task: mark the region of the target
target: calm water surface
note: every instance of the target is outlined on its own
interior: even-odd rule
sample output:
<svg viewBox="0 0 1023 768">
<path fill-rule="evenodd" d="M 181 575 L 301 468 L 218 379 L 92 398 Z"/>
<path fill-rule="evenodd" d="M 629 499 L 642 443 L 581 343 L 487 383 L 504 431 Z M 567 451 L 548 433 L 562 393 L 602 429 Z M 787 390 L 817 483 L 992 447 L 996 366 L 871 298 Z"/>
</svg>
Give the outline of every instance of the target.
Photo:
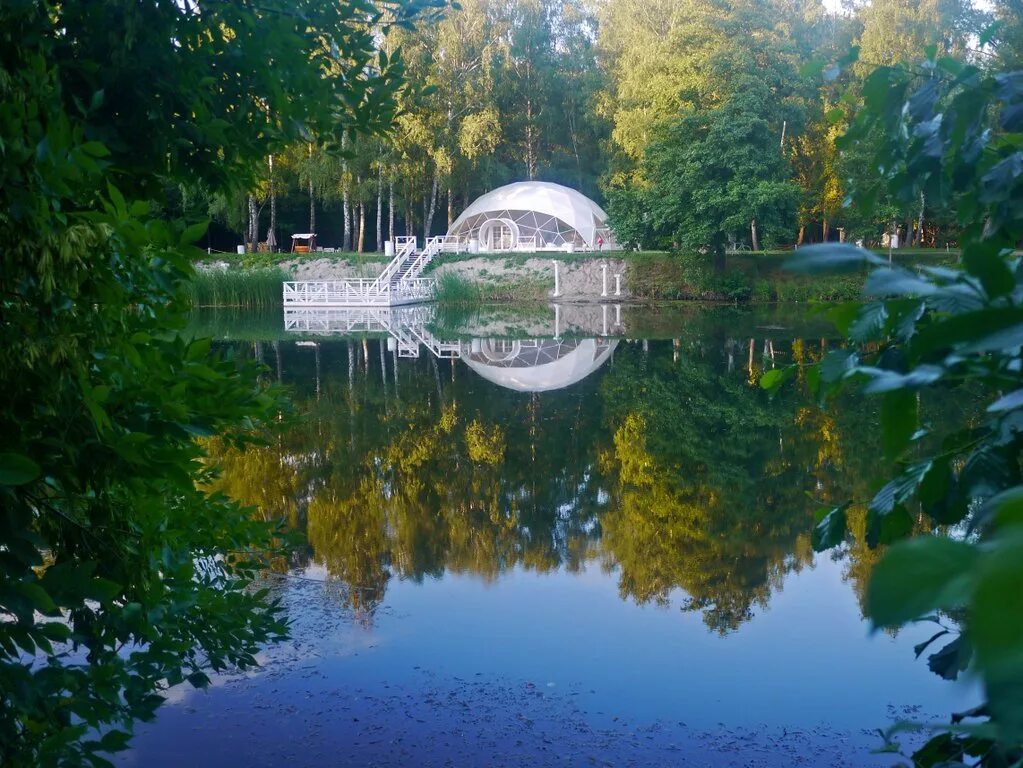
<svg viewBox="0 0 1023 768">
<path fill-rule="evenodd" d="M 870 731 L 901 718 L 944 719 L 976 698 L 968 684 L 943 682 L 913 658 L 913 645 L 934 634 L 928 626 L 872 635 L 861 613 L 866 580 L 878 555 L 864 544 L 863 509 L 850 510 L 853 535 L 840 550 L 814 555 L 809 538 L 815 509 L 837 500 L 868 498 L 882 475 L 874 403 L 851 397 L 824 411 L 797 384 L 772 399 L 757 386 L 763 371 L 795 360 L 812 361 L 837 340 L 825 323 L 794 310 L 573 308 L 446 318 L 426 309 L 379 315 L 340 313 L 238 321 L 204 317 L 199 324 L 267 364 L 270 377 L 291 387 L 300 416 L 264 449 L 239 453 L 214 442 L 226 492 L 302 532 L 306 547 L 268 579 L 293 621 L 293 641 L 267 652 L 262 671 L 221 680 L 208 692 L 179 689 L 122 763 L 147 765 L 891 765 L 868 752 L 880 742 Z M 968 404 L 950 400 L 924 403 L 925 418 L 938 426 Z"/>
</svg>

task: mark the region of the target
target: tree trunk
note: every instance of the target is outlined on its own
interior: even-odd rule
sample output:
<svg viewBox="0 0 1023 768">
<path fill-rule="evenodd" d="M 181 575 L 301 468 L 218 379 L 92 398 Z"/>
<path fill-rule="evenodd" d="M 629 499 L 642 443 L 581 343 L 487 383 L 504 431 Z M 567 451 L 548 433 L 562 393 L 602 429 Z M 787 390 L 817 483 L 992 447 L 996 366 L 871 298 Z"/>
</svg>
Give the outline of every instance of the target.
<svg viewBox="0 0 1023 768">
<path fill-rule="evenodd" d="M 365 212 L 365 204 L 361 200 L 358 205 L 359 211 L 358 245 L 357 250 L 360 254 L 364 252 L 365 240 L 365 227 L 366 223 Z"/>
<path fill-rule="evenodd" d="M 248 197 L 248 217 L 249 221 L 247 238 L 248 244 L 247 250 L 254 252 L 257 250 L 259 230 L 258 221 L 258 210 L 254 196 L 250 194 Z"/>
<path fill-rule="evenodd" d="M 309 184 L 309 232 L 315 235 L 316 223 L 315 197 L 312 179 L 310 179 Z"/>
<path fill-rule="evenodd" d="M 454 205 L 453 192 L 450 181 L 447 188 L 447 227 L 449 232 L 454 221 Z"/>
<path fill-rule="evenodd" d="M 375 243 L 377 252 L 383 252 L 382 221 L 383 189 L 383 167 L 381 163 L 378 167 L 377 202 L 376 217 L 376 227 L 375 231 L 376 235 Z"/>
<path fill-rule="evenodd" d="M 426 242 L 430 236 L 432 228 L 432 222 L 436 212 L 439 186 L 439 169 L 435 169 L 432 186 L 428 210 L 424 218 L 424 238 L 423 242 L 424 248 Z"/>
<path fill-rule="evenodd" d="M 798 247 L 803 245 L 805 236 L 805 224 L 801 224 L 798 231 L 797 241 L 796 246 Z"/>
<path fill-rule="evenodd" d="M 761 251 L 758 237 L 757 222 L 755 218 L 753 218 L 750 225 L 751 231 L 751 246 L 753 251 Z"/>
<path fill-rule="evenodd" d="M 352 219 L 350 205 L 350 188 L 348 172 L 348 164 L 347 159 L 342 159 L 342 176 L 341 180 L 342 196 L 343 234 L 342 250 L 349 253 L 352 249 Z M 341 143 L 341 151 L 345 152 L 347 148 L 347 135 L 343 133 Z"/>
<path fill-rule="evenodd" d="M 393 174 L 389 178 L 389 193 L 388 216 L 388 221 L 389 225 L 388 230 L 388 239 L 393 242 L 395 238 L 395 204 L 394 185 Z"/>
<path fill-rule="evenodd" d="M 274 158 L 272 154 L 269 157 L 269 168 L 270 176 L 269 183 L 270 205 L 270 220 L 268 232 L 268 242 L 270 239 L 270 233 L 273 234 L 274 250 L 276 250 L 278 242 L 277 233 L 277 217 L 276 194 L 274 171 Z"/>
<path fill-rule="evenodd" d="M 316 222 L 315 199 L 314 188 L 311 170 L 310 171 L 308 185 L 310 211 L 309 222 L 309 233 L 315 234 L 316 230 Z M 312 143 L 309 146 L 309 157 L 312 158 L 313 150 Z"/>
<path fill-rule="evenodd" d="M 827 219 L 822 220 L 822 242 L 827 242 L 829 234 L 829 223 Z"/>
<path fill-rule="evenodd" d="M 917 238 L 915 243 L 917 247 L 923 247 L 924 243 L 925 203 L 925 197 L 922 191 L 920 193 L 920 210 L 917 228 Z"/>
<path fill-rule="evenodd" d="M 533 106 L 532 99 L 527 96 L 526 103 L 526 123 L 527 179 L 534 180 L 536 173 L 536 155 L 534 141 L 535 143 L 535 130 L 533 114 Z"/>
</svg>

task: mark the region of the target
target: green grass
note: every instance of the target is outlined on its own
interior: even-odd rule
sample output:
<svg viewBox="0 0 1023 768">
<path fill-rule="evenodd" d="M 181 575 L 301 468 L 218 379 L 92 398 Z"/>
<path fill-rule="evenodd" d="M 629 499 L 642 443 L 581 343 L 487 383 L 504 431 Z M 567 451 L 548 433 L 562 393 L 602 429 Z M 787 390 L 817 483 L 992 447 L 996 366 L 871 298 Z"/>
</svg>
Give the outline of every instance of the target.
<svg viewBox="0 0 1023 768">
<path fill-rule="evenodd" d="M 518 302 L 522 303 L 545 302 L 549 300 L 549 285 L 544 280 L 529 278 L 522 278 L 515 280 L 504 280 L 500 282 L 472 281 L 450 272 L 437 276 L 436 301 L 442 305 L 451 306 L 476 306 L 496 302 Z"/>
<path fill-rule="evenodd" d="M 290 279 L 289 273 L 278 267 L 246 269 L 220 269 L 198 270 L 194 278 L 189 284 L 189 296 L 194 307 L 231 307 L 258 310 L 278 307 L 282 305 L 282 283 Z"/>
</svg>

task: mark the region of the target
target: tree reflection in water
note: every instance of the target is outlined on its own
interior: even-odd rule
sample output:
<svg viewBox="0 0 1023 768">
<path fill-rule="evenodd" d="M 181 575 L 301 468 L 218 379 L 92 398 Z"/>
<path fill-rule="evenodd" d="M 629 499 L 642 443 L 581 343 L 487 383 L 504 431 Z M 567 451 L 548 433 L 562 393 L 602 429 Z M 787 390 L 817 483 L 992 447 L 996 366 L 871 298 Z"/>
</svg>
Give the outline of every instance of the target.
<svg viewBox="0 0 1023 768">
<path fill-rule="evenodd" d="M 724 329 L 694 338 L 619 345 L 610 364 L 567 388 L 538 393 L 507 390 L 473 373 L 456 360 L 398 359 L 381 339 L 319 342 L 315 349 L 282 342 L 279 348 L 283 380 L 292 386 L 299 417 L 271 437 L 268 447 L 241 450 L 214 439 L 214 458 L 221 466 L 220 488 L 272 519 L 282 519 L 306 536 L 308 548 L 291 566 L 317 563 L 338 583 L 342 603 L 369 624 L 392 577 L 420 581 L 454 571 L 493 581 L 509 569 L 578 571 L 590 564 L 616 574 L 622 598 L 700 611 L 709 629 L 732 632 L 768 602 L 788 574 L 813 564 L 810 537 L 815 509 L 835 499 L 866 498 L 877 455 L 868 402 L 847 400 L 825 413 L 797 387 L 772 400 L 756 384 L 765 364 L 817 356 L 827 341 L 773 338 L 770 345 L 749 343 L 749 350 L 764 349 L 768 357 L 745 357 L 747 340 L 730 339 Z M 847 574 L 860 594 L 873 556 L 851 510 L 855 539 L 833 556 L 848 558 Z"/>
</svg>

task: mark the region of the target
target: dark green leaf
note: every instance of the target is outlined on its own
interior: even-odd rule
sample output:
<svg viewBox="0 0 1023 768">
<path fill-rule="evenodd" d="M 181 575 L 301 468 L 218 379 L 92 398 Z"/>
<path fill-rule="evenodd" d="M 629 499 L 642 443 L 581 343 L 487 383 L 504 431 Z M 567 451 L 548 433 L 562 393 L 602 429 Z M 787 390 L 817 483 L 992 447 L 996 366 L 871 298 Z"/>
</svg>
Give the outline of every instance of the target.
<svg viewBox="0 0 1023 768">
<path fill-rule="evenodd" d="M 971 640 L 974 646 L 978 665 L 984 677 L 990 708 L 1011 739 L 1019 739 L 1023 734 L 1023 642 L 1023 580 L 1023 533 L 1014 529 L 1011 535 L 998 537 L 985 556 L 971 609 Z"/>
<path fill-rule="evenodd" d="M 822 509 L 817 512 L 817 523 L 813 531 L 813 547 L 815 551 L 820 552 L 836 547 L 844 541 L 847 530 L 847 519 L 846 514 L 849 504 L 847 503 L 832 509 Z"/>
<path fill-rule="evenodd" d="M 35 480 L 40 476 L 42 471 L 39 465 L 24 455 L 15 453 L 0 453 L 0 485 L 15 486 L 25 485 Z"/>
<path fill-rule="evenodd" d="M 949 630 L 941 630 L 927 640 L 914 646 L 914 652 L 916 657 L 919 658 L 926 649 L 938 639 L 949 634 Z"/>
<path fill-rule="evenodd" d="M 122 586 L 110 580 L 100 577 L 94 577 L 87 582 L 83 587 L 83 592 L 84 596 L 90 599 L 95 600 L 103 604 L 108 604 L 117 598 L 122 593 Z"/>
<path fill-rule="evenodd" d="M 991 249 L 987 248 L 967 248 L 963 254 L 963 264 L 967 271 L 979 279 L 988 295 L 994 298 L 1005 295 L 1011 292 L 1016 284 L 1012 273 L 1002 257 Z"/>
<path fill-rule="evenodd" d="M 884 556 L 873 571 L 868 588 L 866 610 L 875 627 L 902 625 L 931 611 L 957 608 L 966 604 L 971 594 L 976 577 L 973 569 L 979 561 L 980 555 L 975 546 L 944 538 L 928 536 L 896 543 Z"/>
<path fill-rule="evenodd" d="M 913 518 L 903 504 L 896 504 L 891 510 L 884 512 L 873 509 L 868 509 L 868 522 L 866 534 L 867 545 L 871 548 L 888 545 L 906 538 L 912 533 L 913 525 Z"/>
<path fill-rule="evenodd" d="M 922 297 L 927 296 L 935 292 L 937 288 L 934 284 L 922 277 L 906 270 L 886 267 L 879 269 L 873 270 L 868 277 L 864 290 L 865 294 L 871 296 L 911 296 Z"/>
<path fill-rule="evenodd" d="M 797 250 L 796 254 L 785 262 L 785 268 L 793 271 L 811 274 L 846 273 L 859 271 L 870 265 L 881 265 L 885 262 L 874 253 L 850 244 L 833 243 L 803 247 Z"/>
<path fill-rule="evenodd" d="M 987 409 L 990 413 L 998 413 L 1023 407 L 1023 389 L 1018 389 L 1000 398 Z"/>
<path fill-rule="evenodd" d="M 207 688 L 211 682 L 208 676 L 204 672 L 198 671 L 190 674 L 185 678 L 193 687 L 203 689 Z"/>
<path fill-rule="evenodd" d="M 851 349 L 831 350 L 823 359 L 820 364 L 821 378 L 825 383 L 833 383 L 842 379 L 847 373 L 853 369 L 858 361 L 858 355 Z"/>
<path fill-rule="evenodd" d="M 917 405 L 917 396 L 915 392 L 907 389 L 897 389 L 883 394 L 881 409 L 882 443 L 885 458 L 889 461 L 894 461 L 899 458 L 908 445 L 918 426 Z"/>
<path fill-rule="evenodd" d="M 794 367 L 788 366 L 787 367 L 770 370 L 764 373 L 760 381 L 760 386 L 764 389 L 770 391 L 778 390 L 785 381 L 791 378 L 795 371 Z"/>
<path fill-rule="evenodd" d="M 861 307 L 855 320 L 848 329 L 849 338 L 853 341 L 860 342 L 870 341 L 878 338 L 888 319 L 888 310 L 883 302 L 872 302 Z"/>
<path fill-rule="evenodd" d="M 966 670 L 972 658 L 972 648 L 965 634 L 961 634 L 928 658 L 928 666 L 930 670 L 944 679 L 949 680 L 956 680 L 961 672 Z"/>
<path fill-rule="evenodd" d="M 182 244 L 192 244 L 198 241 L 205 235 L 209 225 L 209 221 L 203 221 L 192 225 L 183 231 L 180 239 Z"/>
</svg>

